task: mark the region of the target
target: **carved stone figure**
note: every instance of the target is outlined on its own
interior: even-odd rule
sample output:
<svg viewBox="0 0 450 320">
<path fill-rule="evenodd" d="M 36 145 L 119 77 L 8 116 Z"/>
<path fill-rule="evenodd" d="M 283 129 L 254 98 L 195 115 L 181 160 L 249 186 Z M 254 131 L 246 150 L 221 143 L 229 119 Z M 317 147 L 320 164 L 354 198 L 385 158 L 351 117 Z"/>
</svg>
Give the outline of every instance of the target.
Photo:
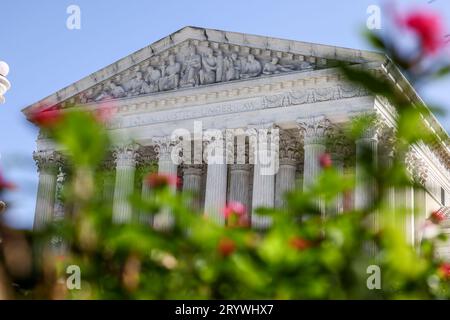
<svg viewBox="0 0 450 320">
<path fill-rule="evenodd" d="M 174 54 L 169 56 L 169 61 L 168 65 L 163 67 L 162 72 L 162 76 L 160 80 L 159 81 L 159 87 L 161 91 L 169 90 L 178 88 L 180 71 L 181 71 L 181 67 L 180 63 L 176 62 Z"/>
<path fill-rule="evenodd" d="M 126 93 L 122 86 L 115 84 L 117 83 L 111 82 L 109 88 L 111 97 L 114 98 L 121 98 L 126 96 Z"/>
<path fill-rule="evenodd" d="M 88 90 L 80 94 L 80 103 L 85 104 L 83 103 L 87 103 L 91 101 L 92 101 L 94 94 L 94 90 L 93 88 L 89 88 Z"/>
<path fill-rule="evenodd" d="M 97 102 L 108 98 L 109 96 L 108 89 L 109 91 L 109 83 L 106 87 L 104 84 L 100 84 L 97 88 L 98 89 L 94 89 L 93 100 L 93 101 Z"/>
<path fill-rule="evenodd" d="M 123 82 L 121 82 L 122 86 L 127 94 L 132 89 L 133 83 L 133 77 L 132 77 L 130 69 L 127 69 L 125 72 L 124 76 L 123 74 Z"/>
<path fill-rule="evenodd" d="M 148 85 L 143 88 L 143 93 L 150 93 L 159 91 L 159 81 L 161 77 L 161 71 L 157 69 L 150 65 L 147 69 L 147 74 L 146 72 L 145 80 L 147 84 Z"/>
<path fill-rule="evenodd" d="M 261 63 L 257 60 L 255 58 L 252 54 L 248 54 L 247 61 L 244 62 L 240 77 L 241 79 L 245 79 L 253 77 L 255 77 L 261 74 L 262 68 Z"/>
<path fill-rule="evenodd" d="M 225 56 L 224 60 L 225 80 L 227 81 L 236 80 L 240 78 L 241 66 L 241 62 L 238 57 L 237 53 L 233 52 L 230 56 Z"/>
<path fill-rule="evenodd" d="M 221 82 L 225 80 L 224 73 L 224 57 L 222 51 L 219 50 L 217 54 L 216 61 L 216 82 Z"/>
<path fill-rule="evenodd" d="M 216 59 L 213 55 L 213 50 L 209 48 L 208 49 L 202 59 L 202 68 L 200 71 L 200 83 L 203 84 L 210 84 L 215 82 L 216 80 L 216 70 L 217 64 Z"/>
<path fill-rule="evenodd" d="M 193 86 L 197 86 L 200 82 L 199 76 L 200 70 L 202 66 L 202 61 L 201 56 L 197 54 L 195 46 L 189 46 L 188 50 L 189 50 L 188 56 L 186 58 L 184 62 L 182 73 L 181 85 L 182 87 Z"/>
<path fill-rule="evenodd" d="M 288 65 L 284 66 L 279 64 L 279 60 L 277 57 L 273 57 L 271 61 L 266 63 L 265 64 L 263 70 L 263 74 L 269 75 L 284 72 L 288 72 L 294 70 L 294 66 Z"/>
<path fill-rule="evenodd" d="M 139 70 L 131 81 L 130 84 L 130 91 L 126 94 L 133 96 L 140 94 L 145 86 L 147 86 L 147 85 L 143 79 L 142 73 Z"/>
</svg>

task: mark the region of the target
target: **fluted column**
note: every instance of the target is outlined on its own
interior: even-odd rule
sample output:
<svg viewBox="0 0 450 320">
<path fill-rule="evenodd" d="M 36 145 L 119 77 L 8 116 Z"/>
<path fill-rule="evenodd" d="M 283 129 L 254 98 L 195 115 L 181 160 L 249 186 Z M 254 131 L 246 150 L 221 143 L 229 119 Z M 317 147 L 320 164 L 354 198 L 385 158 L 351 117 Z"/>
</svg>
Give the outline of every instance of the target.
<svg viewBox="0 0 450 320">
<path fill-rule="evenodd" d="M 52 151 L 40 151 L 34 153 L 34 159 L 36 162 L 39 172 L 39 178 L 38 189 L 34 222 L 34 230 L 41 230 L 47 223 L 51 222 L 54 214 L 54 210 L 56 190 L 57 164 L 56 154 Z"/>
<path fill-rule="evenodd" d="M 132 144 L 125 146 L 117 147 L 114 152 L 116 163 L 116 168 L 115 185 L 113 207 L 113 221 L 116 223 L 124 223 L 129 222 L 132 218 L 132 208 L 129 202 L 129 198 L 134 189 L 134 180 L 137 152 L 137 145 Z"/>
<path fill-rule="evenodd" d="M 383 169 L 388 170 L 392 170 L 394 163 L 395 154 L 396 150 L 396 141 L 395 134 L 393 128 L 385 126 L 380 130 L 379 145 L 379 157 L 382 159 L 379 165 Z M 396 212 L 395 211 L 395 188 L 392 186 L 385 186 L 384 195 L 386 204 L 386 208 L 392 213 Z"/>
<path fill-rule="evenodd" d="M 65 179 L 66 181 L 66 174 L 63 170 L 62 165 L 61 167 L 60 165 L 58 174 L 56 180 L 55 204 L 54 207 L 54 219 L 56 220 L 60 220 L 64 218 L 65 214 L 65 210 L 63 198 Z"/>
<path fill-rule="evenodd" d="M 369 175 L 365 167 L 369 165 L 376 166 L 377 162 L 378 136 L 378 128 L 377 124 L 374 124 L 364 130 L 362 136 L 356 140 L 356 174 L 355 203 L 355 208 L 361 210 L 361 209 L 370 208 L 373 204 L 377 192 L 374 178 Z M 371 161 L 372 163 L 367 163 L 367 161 Z"/>
<path fill-rule="evenodd" d="M 152 139 L 155 145 L 155 151 L 157 155 L 158 161 L 158 173 L 171 176 L 177 176 L 178 165 L 172 158 L 172 150 L 175 145 L 175 141 L 172 141 L 170 137 L 156 137 Z M 172 213 L 166 207 L 161 212 L 155 215 L 153 223 L 154 228 L 160 230 L 164 230 L 168 229 L 172 226 L 174 222 Z M 177 186 L 172 184 L 170 188 L 175 195 Z"/>
<path fill-rule="evenodd" d="M 224 218 L 222 212 L 223 207 L 226 205 L 227 185 L 227 169 L 225 143 L 223 133 L 219 131 L 215 133 L 214 137 L 206 136 L 205 148 L 207 165 L 207 176 L 206 185 L 205 202 L 204 206 L 205 214 L 219 224 L 224 224 Z"/>
<path fill-rule="evenodd" d="M 335 169 L 339 176 L 343 177 L 344 175 L 344 159 L 345 155 L 342 153 L 338 153 L 337 150 L 331 154 L 331 158 L 333 163 L 334 170 Z M 333 214 L 341 214 L 344 210 L 344 197 L 342 193 L 338 193 L 332 203 L 331 212 Z M 341 152 L 343 152 L 342 149 Z"/>
<path fill-rule="evenodd" d="M 229 201 L 238 202 L 243 203 L 248 210 L 249 201 L 250 193 L 249 195 L 250 177 L 250 164 L 232 164 L 230 167 L 230 172 Z"/>
<path fill-rule="evenodd" d="M 297 159 L 300 153 L 299 137 L 294 134 L 290 134 L 285 130 L 280 132 L 279 153 L 280 158 L 279 163 L 279 169 L 276 176 L 275 193 L 275 207 L 281 207 L 285 206 L 284 194 L 289 191 L 293 190 L 295 187 L 295 180 L 297 164 L 298 163 Z"/>
<path fill-rule="evenodd" d="M 303 132 L 304 138 L 304 163 L 303 184 L 303 188 L 305 191 L 311 188 L 316 182 L 318 176 L 322 169 L 320 165 L 320 157 L 326 150 L 325 142 L 330 126 L 330 121 L 322 116 L 316 117 L 305 119 L 298 119 L 297 121 L 300 128 Z M 317 207 L 324 213 L 324 204 L 322 200 L 316 199 Z"/>
<path fill-rule="evenodd" d="M 254 158 L 252 205 L 252 218 L 251 216 L 252 227 L 256 229 L 267 229 L 271 224 L 271 218 L 268 216 L 263 216 L 256 213 L 256 209 L 263 207 L 274 208 L 275 196 L 275 175 L 279 168 L 279 129 L 272 127 L 272 123 L 257 126 L 249 130 L 251 144 L 251 152 Z"/>
<path fill-rule="evenodd" d="M 202 171 L 203 173 L 202 165 L 186 165 L 183 169 L 183 191 L 191 193 L 193 198 L 191 204 L 193 208 L 199 210 L 201 206 L 199 200 L 200 202 L 200 196 L 202 180 Z"/>
</svg>

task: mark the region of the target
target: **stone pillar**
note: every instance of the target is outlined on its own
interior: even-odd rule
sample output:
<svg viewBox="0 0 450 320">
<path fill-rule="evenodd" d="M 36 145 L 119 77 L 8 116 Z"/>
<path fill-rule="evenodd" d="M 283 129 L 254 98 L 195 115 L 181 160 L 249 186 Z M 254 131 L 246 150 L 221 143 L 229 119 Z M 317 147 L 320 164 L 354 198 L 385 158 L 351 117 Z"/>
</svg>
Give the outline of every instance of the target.
<svg viewBox="0 0 450 320">
<path fill-rule="evenodd" d="M 394 129 L 389 127 L 384 126 L 380 134 L 379 141 L 379 156 L 381 160 L 379 165 L 382 170 L 391 170 L 394 164 L 396 148 L 396 141 Z M 385 201 L 386 207 L 391 213 L 395 213 L 395 188 L 391 186 L 386 186 L 384 197 L 385 197 Z"/>
<path fill-rule="evenodd" d="M 369 176 L 365 167 L 369 165 L 377 166 L 378 128 L 376 124 L 375 124 L 365 129 L 361 137 L 356 140 L 356 172 L 355 176 L 356 180 L 355 197 L 355 209 L 360 210 L 372 207 L 377 191 L 375 182 L 373 177 Z M 372 161 L 372 163 L 368 165 L 367 161 Z"/>
<path fill-rule="evenodd" d="M 281 207 L 285 206 L 284 194 L 289 191 L 293 190 L 295 187 L 297 163 L 297 160 L 300 155 L 300 149 L 299 138 L 295 137 L 295 133 L 292 134 L 285 130 L 280 132 L 279 165 L 279 169 L 276 176 L 275 193 L 275 207 Z"/>
<path fill-rule="evenodd" d="M 425 187 L 428 176 L 428 167 L 425 162 L 415 151 L 411 146 L 405 157 L 405 164 L 411 180 L 411 186 L 406 186 L 403 190 L 402 199 L 404 204 L 405 214 L 405 233 L 408 243 L 415 245 L 420 244 L 421 238 L 420 230 L 423 223 L 428 217 L 429 212 L 426 211 L 426 200 L 425 191 L 418 188 L 415 189 L 414 185 L 420 185 Z"/>
<path fill-rule="evenodd" d="M 250 153 L 253 154 L 253 161 L 254 165 L 253 176 L 252 211 L 251 223 L 254 228 L 263 230 L 268 228 L 272 222 L 270 217 L 259 215 L 255 213 L 256 209 L 262 207 L 274 208 L 275 196 L 275 175 L 278 171 L 279 167 L 279 130 L 272 127 L 272 123 L 257 126 L 249 130 L 251 145 L 251 149 Z"/>
<path fill-rule="evenodd" d="M 303 189 L 306 191 L 312 187 L 316 180 L 322 169 L 319 162 L 321 156 L 326 150 L 326 136 L 330 127 L 330 121 L 322 116 L 305 119 L 298 119 L 297 122 L 304 135 L 304 162 L 303 185 Z M 316 199 L 317 206 L 321 212 L 325 211 L 323 200 Z"/>
<path fill-rule="evenodd" d="M 150 187 L 148 183 L 148 178 L 150 174 L 157 172 L 157 169 L 153 152 L 150 152 L 149 152 L 148 148 L 143 148 L 138 161 L 137 166 L 137 175 L 138 179 L 141 179 L 141 199 L 144 201 L 150 201 L 151 197 L 151 192 Z M 149 213 L 142 209 L 139 213 L 139 222 L 146 225 L 153 226 L 153 216 L 149 214 Z M 151 147 L 152 151 L 153 151 L 153 147 Z"/>
<path fill-rule="evenodd" d="M 297 161 L 293 159 L 287 158 L 280 159 L 280 165 L 278 173 L 276 176 L 275 197 L 275 207 L 285 207 L 285 202 L 284 197 L 285 193 L 294 189 L 295 187 L 295 180 Z"/>
<path fill-rule="evenodd" d="M 65 214 L 65 208 L 63 198 L 65 179 L 66 181 L 66 174 L 63 170 L 62 165 L 61 167 L 60 165 L 58 174 L 56 180 L 55 204 L 54 207 L 54 219 L 57 220 L 61 220 L 64 218 Z"/>
<path fill-rule="evenodd" d="M 202 171 L 203 173 L 202 165 L 185 165 L 183 169 L 183 192 L 188 192 L 192 194 L 192 201 L 191 205 L 194 209 L 199 210 L 201 206 L 200 201 L 200 197 L 202 182 Z"/>
<path fill-rule="evenodd" d="M 41 230 L 47 223 L 51 222 L 54 215 L 54 210 L 56 190 L 57 166 L 57 161 L 55 152 L 51 151 L 39 151 L 34 153 L 33 157 L 36 162 L 39 172 L 39 179 L 35 213 L 34 224 L 34 230 Z"/>
<path fill-rule="evenodd" d="M 172 150 L 175 145 L 175 141 L 173 141 L 168 137 L 156 137 L 152 139 L 155 145 L 155 151 L 157 155 L 158 161 L 158 174 L 163 174 L 171 176 L 177 176 L 178 172 L 178 164 L 173 161 L 171 154 Z M 172 213 L 166 208 L 159 213 L 154 216 L 153 225 L 155 229 L 162 230 L 167 230 L 173 225 L 174 221 Z M 176 185 L 169 186 L 175 195 L 177 189 Z"/>
<path fill-rule="evenodd" d="M 115 185 L 113 207 L 113 221 L 116 223 L 124 223 L 129 222 L 132 218 L 132 208 L 129 202 L 129 196 L 134 192 L 134 180 L 137 151 L 137 145 L 133 144 L 125 146 L 117 147 L 114 152 L 116 164 L 116 168 Z"/>
<path fill-rule="evenodd" d="M 246 208 L 249 209 L 249 201 L 250 193 L 249 195 L 250 179 L 250 164 L 232 164 L 230 167 L 230 175 L 229 198 L 229 202 L 239 202 L 245 205 Z"/>
<path fill-rule="evenodd" d="M 206 137 L 208 143 L 205 143 L 205 147 L 207 166 L 206 188 L 204 209 L 207 216 L 209 217 L 219 224 L 224 225 L 224 219 L 222 210 L 226 204 L 227 186 L 227 168 L 225 148 L 225 140 L 223 136 L 223 132 L 217 131 L 214 135 L 214 137 L 210 136 Z"/>
<path fill-rule="evenodd" d="M 336 149 L 331 155 L 332 163 L 333 161 L 333 166 L 336 171 L 339 175 L 339 176 L 344 177 L 344 159 L 345 155 L 343 149 L 339 154 Z M 343 213 L 344 209 L 344 195 L 340 192 L 333 201 L 332 205 L 330 209 L 330 213 L 334 214 L 334 215 Z"/>
</svg>

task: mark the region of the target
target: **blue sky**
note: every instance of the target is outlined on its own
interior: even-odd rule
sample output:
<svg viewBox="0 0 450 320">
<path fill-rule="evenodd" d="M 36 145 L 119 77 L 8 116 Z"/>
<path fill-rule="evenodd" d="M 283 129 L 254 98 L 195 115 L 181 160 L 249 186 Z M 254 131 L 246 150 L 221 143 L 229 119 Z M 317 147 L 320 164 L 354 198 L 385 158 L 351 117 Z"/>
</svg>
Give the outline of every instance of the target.
<svg viewBox="0 0 450 320">
<path fill-rule="evenodd" d="M 7 216 L 9 223 L 22 228 L 30 228 L 33 221 L 37 180 L 37 174 L 32 157 L 32 152 L 35 148 L 36 130 L 24 120 L 20 110 L 24 107 L 149 44 L 187 25 L 272 36 L 303 41 L 362 49 L 369 48 L 360 35 L 367 18 L 366 10 L 369 5 L 386 2 L 374 0 L 309 0 L 247 1 L 225 0 L 220 1 L 172 0 L 157 1 L 131 0 L 126 1 L 108 0 L 42 0 L 38 1 L 20 0 L 2 0 L 0 4 L 0 60 L 7 61 L 11 69 L 8 78 L 13 86 L 6 96 L 7 102 L 0 106 L 0 167 L 7 178 L 18 184 L 18 190 L 5 196 L 12 204 Z M 450 81 L 446 80 L 420 89 L 422 96 L 429 102 L 440 103 L 450 110 L 450 101 L 447 97 Z M 450 1 L 436 0 L 406 1 L 396 3 L 429 8 L 442 12 L 450 27 Z M 73 3 L 81 8 L 81 30 L 70 30 L 66 28 L 66 8 Z M 440 119 L 446 129 L 450 129 L 450 116 Z"/>
</svg>

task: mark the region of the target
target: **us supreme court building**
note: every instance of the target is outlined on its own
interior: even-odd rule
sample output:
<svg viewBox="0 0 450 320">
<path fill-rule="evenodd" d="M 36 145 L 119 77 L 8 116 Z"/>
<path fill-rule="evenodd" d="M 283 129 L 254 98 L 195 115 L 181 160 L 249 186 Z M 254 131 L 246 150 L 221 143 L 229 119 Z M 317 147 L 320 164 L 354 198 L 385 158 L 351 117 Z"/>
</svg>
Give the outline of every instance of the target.
<svg viewBox="0 0 450 320">
<path fill-rule="evenodd" d="M 219 210 L 229 201 L 238 201 L 250 208 L 252 228 L 268 228 L 271 220 L 253 213 L 259 207 L 283 206 L 283 194 L 296 186 L 306 188 L 314 182 L 321 169 L 318 159 L 325 152 L 331 154 L 334 166 L 344 174 L 355 174 L 356 188 L 353 194 L 339 197 L 332 208 L 327 208 L 325 214 L 335 214 L 353 208 L 362 208 L 370 203 L 372 190 L 360 180 L 353 156 L 369 145 L 375 157 L 387 162 L 391 156 L 396 114 L 395 108 L 385 98 L 372 95 L 363 88 L 345 81 L 337 66 L 341 63 L 360 65 L 386 77 L 413 101 L 422 101 L 398 69 L 387 57 L 377 53 L 261 36 L 192 27 L 186 27 L 82 79 L 23 110 L 26 116 L 41 106 L 57 106 L 64 111 L 73 107 L 95 110 L 106 104 L 115 111 L 107 126 L 115 145 L 104 165 L 110 173 L 104 183 L 105 200 L 111 202 L 114 219 L 119 222 L 127 221 L 134 213 L 127 201 L 129 193 L 138 185 L 144 198 L 149 192 L 147 185 L 135 180 L 143 178 L 138 171 L 153 162 L 160 172 L 177 175 L 183 180 L 179 189 L 193 191 L 196 195 L 194 205 L 220 223 L 224 220 Z M 437 140 L 432 146 L 421 143 L 412 146 L 405 157 L 405 163 L 413 179 L 423 185 L 424 189 L 410 187 L 405 190 L 391 190 L 388 197 L 389 205 L 404 207 L 411 211 L 403 224 L 410 244 L 421 242 L 420 226 L 433 210 L 446 212 L 450 197 L 450 149 L 440 137 L 448 135 L 433 115 L 422 120 L 436 134 Z M 34 155 L 39 173 L 39 180 L 35 219 L 35 228 L 64 215 L 64 209 L 58 198 L 65 179 L 65 168 L 58 149 L 44 134 L 39 134 Z M 360 138 L 350 143 L 340 138 L 340 129 L 353 118 L 368 114 L 377 115 L 377 127 L 368 128 Z M 170 215 L 161 215 L 151 222 L 156 226 L 170 225 Z M 442 245 L 439 250 L 440 255 L 450 256 L 450 246 Z M 260 143 L 267 154 L 253 151 Z M 215 146 L 215 152 L 204 152 L 209 146 Z M 325 143 L 329 136 L 333 137 L 334 144 Z M 180 143 L 186 147 L 179 153 Z"/>
</svg>

